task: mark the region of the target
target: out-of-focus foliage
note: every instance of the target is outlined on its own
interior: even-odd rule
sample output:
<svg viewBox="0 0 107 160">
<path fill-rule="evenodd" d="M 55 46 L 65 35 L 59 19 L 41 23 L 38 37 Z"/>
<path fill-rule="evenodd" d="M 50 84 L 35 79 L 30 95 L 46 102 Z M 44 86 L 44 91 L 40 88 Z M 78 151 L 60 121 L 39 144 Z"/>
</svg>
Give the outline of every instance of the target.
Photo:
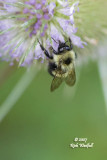
<svg viewBox="0 0 107 160">
<path fill-rule="evenodd" d="M 98 73 L 97 67 L 94 63 L 90 63 L 87 67 L 83 67 L 80 79 L 75 97 L 72 100 L 63 94 L 64 84 L 54 93 L 50 93 L 49 89 L 51 80 L 51 77 L 43 71 L 41 71 L 31 84 L 23 95 L 0 125 L 0 160 L 27 160 L 31 159 L 33 160 L 37 159 L 39 160 L 43 159 L 45 160 L 49 159 L 54 160 L 69 160 L 73 159 L 77 160 L 79 159 L 96 160 L 106 160 L 107 154 L 106 150 L 107 146 L 107 127 L 106 123 L 107 121 L 103 96 L 100 79 Z M 12 74 L 5 82 L 0 88 L 0 104 L 2 103 L 11 91 L 15 84 L 20 78 L 23 75 L 24 71 L 22 68 L 12 73 Z M 84 137 L 88 138 L 88 142 L 94 142 L 94 148 L 90 149 L 71 149 L 68 144 L 73 143 L 74 137 Z M 73 93 L 72 92 L 72 88 L 69 88 L 69 92 Z"/>
<path fill-rule="evenodd" d="M 106 17 L 107 1 L 105 0 L 80 0 L 79 8 L 79 12 L 74 15 L 75 17 L 76 27 L 77 25 L 78 29 L 77 35 L 83 38 L 82 39 L 82 40 L 87 42 L 88 45 L 87 46 L 84 50 L 79 49 L 78 52 L 82 54 L 89 55 L 95 54 L 95 52 L 93 53 L 93 48 L 97 48 L 101 41 L 104 41 L 104 38 L 107 37 L 107 15 Z"/>
</svg>

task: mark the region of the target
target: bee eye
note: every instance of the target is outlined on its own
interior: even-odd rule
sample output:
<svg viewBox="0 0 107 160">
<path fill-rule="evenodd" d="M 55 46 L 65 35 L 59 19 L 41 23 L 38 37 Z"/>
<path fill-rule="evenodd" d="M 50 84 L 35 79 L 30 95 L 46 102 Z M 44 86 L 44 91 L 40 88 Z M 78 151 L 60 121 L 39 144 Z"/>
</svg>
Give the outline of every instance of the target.
<svg viewBox="0 0 107 160">
<path fill-rule="evenodd" d="M 60 51 L 63 51 L 63 48 L 60 48 Z"/>
<path fill-rule="evenodd" d="M 70 58 L 68 58 L 63 62 L 67 65 L 69 65 L 71 63 L 72 59 Z"/>
<path fill-rule="evenodd" d="M 70 49 L 67 45 L 66 50 L 70 50 Z"/>
</svg>

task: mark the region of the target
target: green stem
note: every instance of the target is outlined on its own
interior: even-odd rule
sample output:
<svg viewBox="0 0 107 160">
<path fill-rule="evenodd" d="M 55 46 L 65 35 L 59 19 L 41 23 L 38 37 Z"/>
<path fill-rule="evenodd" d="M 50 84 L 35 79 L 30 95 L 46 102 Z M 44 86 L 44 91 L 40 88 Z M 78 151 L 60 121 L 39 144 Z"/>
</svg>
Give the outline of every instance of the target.
<svg viewBox="0 0 107 160">
<path fill-rule="evenodd" d="M 107 108 L 107 58 L 101 58 L 98 63 L 99 72 L 102 83 L 102 87 L 105 101 L 106 105 Z"/>
<path fill-rule="evenodd" d="M 35 69 L 35 67 L 33 68 L 28 72 L 27 70 L 25 73 L 21 78 L 14 88 L 5 101 L 0 107 L 0 122 L 1 122 L 12 108 L 12 106 L 13 108 L 15 104 L 20 98 L 24 92 L 30 84 L 34 78 L 38 71 L 39 70 Z"/>
</svg>

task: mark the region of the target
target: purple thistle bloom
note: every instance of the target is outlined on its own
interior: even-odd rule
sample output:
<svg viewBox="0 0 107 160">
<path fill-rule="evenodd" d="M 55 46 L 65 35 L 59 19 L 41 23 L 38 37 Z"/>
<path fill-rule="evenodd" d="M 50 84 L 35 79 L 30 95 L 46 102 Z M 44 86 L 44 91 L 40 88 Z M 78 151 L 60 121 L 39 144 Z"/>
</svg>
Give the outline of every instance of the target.
<svg viewBox="0 0 107 160">
<path fill-rule="evenodd" d="M 49 15 L 53 16 L 54 14 L 54 9 L 56 6 L 54 2 L 51 2 L 48 7 Z"/>
<path fill-rule="evenodd" d="M 29 4 L 34 5 L 35 5 L 35 0 L 29 0 Z"/>
<path fill-rule="evenodd" d="M 47 13 L 45 14 L 44 15 L 44 19 L 49 20 L 50 19 L 50 15 Z"/>
<path fill-rule="evenodd" d="M 36 10 L 37 9 L 38 10 L 42 9 L 42 4 L 38 3 L 35 5 Z"/>
<path fill-rule="evenodd" d="M 74 45 L 78 47 L 83 48 L 86 43 L 82 41 L 80 37 L 76 36 L 77 28 L 75 28 L 74 21 L 74 12 L 79 11 L 78 6 L 78 2 L 73 3 L 75 4 L 68 3 L 68 1 L 57 0 L 53 2 L 51 2 L 47 0 L 30 0 L 24 1 L 26 0 L 21 0 L 20 2 L 17 0 L 0 0 L 0 56 L 2 60 L 10 61 L 12 65 L 15 59 L 22 66 L 27 66 L 33 63 L 33 61 L 40 58 L 44 60 L 46 58 L 38 43 L 38 39 L 42 42 L 47 49 L 49 48 L 49 44 L 52 45 L 57 51 L 58 45 L 52 39 L 53 37 L 56 41 L 61 40 L 59 41 L 64 42 L 66 37 L 66 39 L 70 37 L 73 44 Z"/>
</svg>

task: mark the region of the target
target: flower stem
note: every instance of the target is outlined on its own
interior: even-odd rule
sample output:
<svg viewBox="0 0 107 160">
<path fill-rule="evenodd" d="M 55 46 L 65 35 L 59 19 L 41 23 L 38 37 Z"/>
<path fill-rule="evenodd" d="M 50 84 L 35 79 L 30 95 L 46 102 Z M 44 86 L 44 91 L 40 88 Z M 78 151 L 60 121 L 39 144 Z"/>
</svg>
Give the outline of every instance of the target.
<svg viewBox="0 0 107 160">
<path fill-rule="evenodd" d="M 39 70 L 35 69 L 35 67 L 33 68 L 29 71 L 26 71 L 25 73 L 21 78 L 14 88 L 9 95 L 2 105 L 0 107 L 0 122 L 1 122 L 12 108 L 12 106 L 13 108 L 15 104 L 20 98 L 24 92 L 30 84 L 34 78 L 38 71 Z"/>
<path fill-rule="evenodd" d="M 106 105 L 107 108 L 107 58 L 101 58 L 98 63 L 99 73 L 101 78 L 103 91 L 105 101 Z"/>
</svg>

